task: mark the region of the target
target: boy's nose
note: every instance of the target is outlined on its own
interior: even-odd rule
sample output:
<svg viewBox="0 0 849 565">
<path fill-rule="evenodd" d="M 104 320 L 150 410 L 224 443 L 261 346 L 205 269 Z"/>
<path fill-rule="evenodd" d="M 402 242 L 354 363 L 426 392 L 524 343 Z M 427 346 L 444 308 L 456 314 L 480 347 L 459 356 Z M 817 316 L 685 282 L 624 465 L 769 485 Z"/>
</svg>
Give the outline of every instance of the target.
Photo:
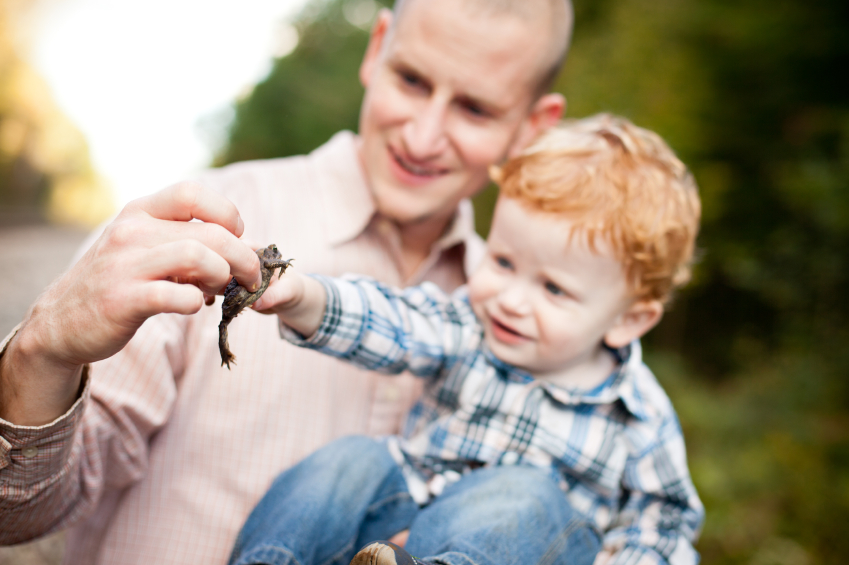
<svg viewBox="0 0 849 565">
<path fill-rule="evenodd" d="M 531 309 L 526 293 L 520 284 L 514 284 L 505 288 L 499 293 L 498 298 L 499 305 L 506 313 L 517 316 L 523 316 L 529 314 Z"/>
<path fill-rule="evenodd" d="M 407 153 L 412 158 L 419 161 L 426 161 L 438 157 L 448 147 L 448 140 L 446 134 L 447 104 L 442 100 L 432 97 L 424 106 L 420 106 L 418 110 L 404 126 L 402 130 L 402 135 Z"/>
</svg>

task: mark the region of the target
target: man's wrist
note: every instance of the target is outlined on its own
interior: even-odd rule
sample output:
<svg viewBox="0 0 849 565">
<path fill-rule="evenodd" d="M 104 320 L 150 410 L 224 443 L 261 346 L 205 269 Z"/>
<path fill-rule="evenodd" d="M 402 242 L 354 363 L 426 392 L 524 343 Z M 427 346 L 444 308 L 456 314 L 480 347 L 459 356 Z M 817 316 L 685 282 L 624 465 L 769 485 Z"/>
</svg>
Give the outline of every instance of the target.
<svg viewBox="0 0 849 565">
<path fill-rule="evenodd" d="M 82 365 L 71 367 L 61 363 L 51 362 L 49 356 L 43 354 L 37 340 L 28 334 L 25 327 L 21 327 L 14 334 L 0 353 L 0 418 L 18 426 L 40 426 L 51 422 L 62 415 L 71 407 L 78 397 L 83 369 Z"/>
</svg>

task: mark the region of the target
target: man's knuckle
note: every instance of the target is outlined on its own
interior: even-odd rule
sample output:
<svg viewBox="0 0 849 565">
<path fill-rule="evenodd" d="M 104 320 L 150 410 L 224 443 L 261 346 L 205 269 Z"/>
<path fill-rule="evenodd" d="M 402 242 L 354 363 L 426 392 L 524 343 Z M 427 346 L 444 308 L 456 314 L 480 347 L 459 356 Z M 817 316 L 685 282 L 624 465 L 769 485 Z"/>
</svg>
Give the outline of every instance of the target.
<svg viewBox="0 0 849 565">
<path fill-rule="evenodd" d="M 186 240 L 183 246 L 182 255 L 182 260 L 185 265 L 193 270 L 202 265 L 207 253 L 206 248 L 203 244 L 196 240 Z"/>
<path fill-rule="evenodd" d="M 183 181 L 173 186 L 173 196 L 179 207 L 184 208 L 193 209 L 198 203 L 203 188 L 197 182 L 191 181 Z"/>
<path fill-rule="evenodd" d="M 139 236 L 139 230 L 136 222 L 128 220 L 124 221 L 113 223 L 107 231 L 107 237 L 111 244 L 120 247 L 125 247 L 132 244 L 137 243 Z"/>
</svg>

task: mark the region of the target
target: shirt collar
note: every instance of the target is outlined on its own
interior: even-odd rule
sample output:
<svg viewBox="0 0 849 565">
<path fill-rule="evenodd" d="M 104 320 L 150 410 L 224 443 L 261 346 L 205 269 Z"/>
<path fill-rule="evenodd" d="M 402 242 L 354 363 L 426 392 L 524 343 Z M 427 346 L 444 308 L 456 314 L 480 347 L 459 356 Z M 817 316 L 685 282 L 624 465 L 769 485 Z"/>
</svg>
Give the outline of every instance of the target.
<svg viewBox="0 0 849 565">
<path fill-rule="evenodd" d="M 559 402 L 566 405 L 589 404 L 611 404 L 620 399 L 628 412 L 638 419 L 646 421 L 650 416 L 647 404 L 637 385 L 637 373 L 642 366 L 642 353 L 639 339 L 613 353 L 621 360 L 618 368 L 608 378 L 593 389 L 585 390 L 570 389 L 536 379 L 540 386 L 545 389 L 550 396 Z M 495 368 L 498 374 L 504 378 L 526 384 L 536 380 L 525 371 L 503 362 L 493 355 L 482 341 L 483 353 Z"/>
<path fill-rule="evenodd" d="M 324 210 L 329 220 L 326 225 L 328 240 L 333 246 L 352 240 L 365 230 L 376 211 L 374 200 L 359 159 L 357 148 L 357 138 L 351 131 L 341 131 L 336 134 L 326 143 L 312 152 L 308 158 L 316 161 L 321 170 L 321 187 Z"/>
<path fill-rule="evenodd" d="M 373 196 L 358 156 L 356 135 L 349 131 L 343 131 L 334 135 L 328 142 L 311 153 L 309 158 L 317 160 L 322 168 L 322 198 L 329 221 L 327 225 L 329 243 L 336 246 L 360 236 L 368 227 L 377 212 Z M 474 213 L 471 200 L 462 200 L 446 231 L 434 245 L 434 251 L 441 252 L 462 243 L 467 244 L 464 267 L 467 273 L 472 272 L 483 255 L 483 247 L 474 230 Z M 467 245 L 473 240 L 477 245 Z"/>
</svg>

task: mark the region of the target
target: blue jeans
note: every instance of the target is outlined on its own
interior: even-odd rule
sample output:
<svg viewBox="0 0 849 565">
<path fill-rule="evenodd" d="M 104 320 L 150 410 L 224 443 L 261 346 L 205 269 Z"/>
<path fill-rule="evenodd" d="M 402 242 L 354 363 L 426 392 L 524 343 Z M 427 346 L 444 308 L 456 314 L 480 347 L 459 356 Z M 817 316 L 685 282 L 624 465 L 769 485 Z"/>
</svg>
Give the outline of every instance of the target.
<svg viewBox="0 0 849 565">
<path fill-rule="evenodd" d="M 405 548 L 414 556 L 447 565 L 561 564 L 576 565 L 591 564 L 601 545 L 597 529 L 572 509 L 563 493 L 545 472 L 534 468 L 517 466 L 485 467 L 465 475 L 427 506 L 421 509 L 410 496 L 402 472 L 383 444 L 371 438 L 355 436 L 334 441 L 278 476 L 248 518 L 237 539 L 229 564 L 234 565 L 262 564 L 275 565 L 348 565 L 357 550 L 371 541 L 385 539 L 407 528 L 411 531 Z"/>
</svg>

